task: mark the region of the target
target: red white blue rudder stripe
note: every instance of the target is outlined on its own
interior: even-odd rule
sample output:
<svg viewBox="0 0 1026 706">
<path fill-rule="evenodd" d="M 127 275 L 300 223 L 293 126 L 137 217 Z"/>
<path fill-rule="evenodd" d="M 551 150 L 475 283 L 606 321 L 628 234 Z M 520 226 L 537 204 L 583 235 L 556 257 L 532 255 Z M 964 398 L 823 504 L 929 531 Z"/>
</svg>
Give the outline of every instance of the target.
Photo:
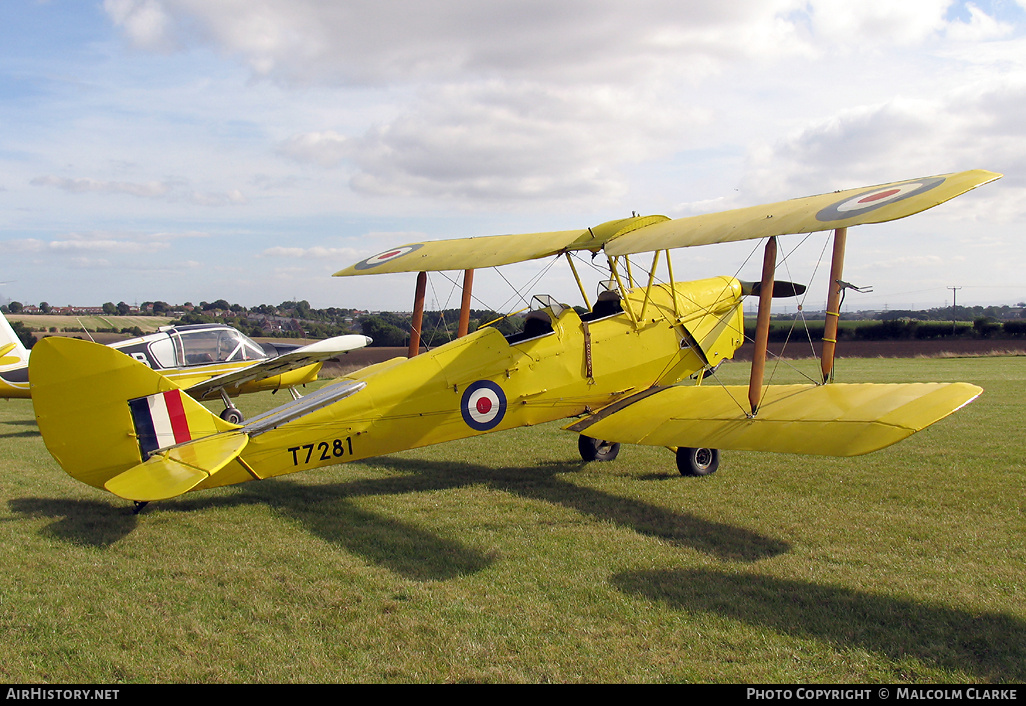
<svg viewBox="0 0 1026 706">
<path fill-rule="evenodd" d="M 130 400 L 129 404 L 143 460 L 147 459 L 155 450 L 190 441 L 192 437 L 184 407 L 180 390 L 176 389 L 154 395 Z"/>
</svg>

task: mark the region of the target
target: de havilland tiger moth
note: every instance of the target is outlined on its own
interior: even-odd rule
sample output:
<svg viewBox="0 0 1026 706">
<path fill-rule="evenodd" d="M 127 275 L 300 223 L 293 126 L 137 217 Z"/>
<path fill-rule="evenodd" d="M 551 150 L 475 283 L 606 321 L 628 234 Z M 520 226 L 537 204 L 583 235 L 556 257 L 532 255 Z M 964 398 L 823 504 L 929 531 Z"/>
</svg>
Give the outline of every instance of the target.
<svg viewBox="0 0 1026 706">
<path fill-rule="evenodd" d="M 929 209 L 1002 176 L 991 171 L 973 170 L 837 192 L 693 217 L 636 216 L 579 230 L 422 242 L 393 248 L 336 273 L 344 277 L 418 272 L 411 355 L 372 365 L 238 425 L 213 415 L 170 377 L 112 349 L 78 339 L 45 338 L 37 344 L 30 359 L 31 392 L 39 429 L 51 454 L 71 477 L 136 503 L 136 507 L 189 492 L 278 476 L 497 431 L 566 419 L 584 460 L 608 460 L 626 443 L 669 447 L 682 475 L 707 475 L 717 469 L 720 449 L 839 456 L 862 455 L 889 446 L 943 418 L 975 399 L 983 390 L 969 383 L 849 384 L 833 383 L 833 365 L 847 231 L 853 226 L 891 221 Z M 592 305 L 577 277 L 588 311 L 583 314 L 549 297 L 537 297 L 521 333 L 507 336 L 488 324 L 427 352 L 416 355 L 427 271 L 464 271 L 463 312 L 468 311 L 473 270 L 541 258 L 565 258 L 576 276 L 572 254 L 586 252 L 605 261 L 609 284 Z M 820 379 L 806 384 L 766 385 L 764 379 L 771 297 L 799 294 L 804 287 L 774 280 L 778 237 L 832 230 L 833 245 Z M 669 256 L 672 249 L 765 238 L 761 281 L 748 284 L 728 275 L 681 283 L 674 279 Z M 743 299 L 758 298 L 758 319 L 749 385 L 701 384 L 721 362 L 732 357 L 744 341 Z M 653 253 L 647 282 L 633 280 L 630 255 Z"/>
</svg>

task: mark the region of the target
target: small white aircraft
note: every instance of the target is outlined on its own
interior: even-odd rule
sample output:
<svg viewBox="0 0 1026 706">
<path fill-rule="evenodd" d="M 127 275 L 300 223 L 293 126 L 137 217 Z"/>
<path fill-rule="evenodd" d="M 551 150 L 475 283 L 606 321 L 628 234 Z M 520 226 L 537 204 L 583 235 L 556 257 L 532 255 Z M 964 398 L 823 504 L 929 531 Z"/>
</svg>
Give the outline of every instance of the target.
<svg viewBox="0 0 1026 706">
<path fill-rule="evenodd" d="M 295 388 L 315 380 L 324 361 L 370 344 L 371 338 L 361 335 L 345 335 L 319 341 L 303 346 L 273 343 L 259 344 L 232 327 L 220 323 L 161 327 L 156 333 L 112 343 L 109 347 L 117 350 L 163 375 L 196 399 L 203 400 L 220 397 L 226 407 L 220 417 L 233 423 L 242 423 L 243 415 L 230 400 L 237 395 L 270 390 L 289 389 L 295 399 L 299 396 Z M 31 398 L 29 378 L 29 351 L 17 336 L 5 317 L 0 316 L 0 398 Z"/>
</svg>

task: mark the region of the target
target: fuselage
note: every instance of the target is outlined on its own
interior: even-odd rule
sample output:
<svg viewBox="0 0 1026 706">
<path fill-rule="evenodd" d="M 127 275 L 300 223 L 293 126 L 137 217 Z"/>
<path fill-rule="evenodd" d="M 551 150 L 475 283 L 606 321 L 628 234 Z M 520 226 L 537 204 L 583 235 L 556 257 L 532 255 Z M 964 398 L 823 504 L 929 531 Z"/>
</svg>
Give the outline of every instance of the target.
<svg viewBox="0 0 1026 706">
<path fill-rule="evenodd" d="M 579 315 L 571 308 L 547 308 L 530 315 L 543 322 L 539 334 L 507 338 L 489 326 L 417 357 L 389 361 L 346 377 L 367 383 L 359 392 L 276 429 L 253 435 L 240 458 L 241 463 L 221 470 L 198 488 L 226 485 L 256 478 L 265 478 L 521 426 L 538 424 L 589 413 L 651 386 L 674 384 L 733 355 L 744 339 L 740 282 L 724 277 L 676 285 L 676 302 L 670 285 L 628 290 L 624 309 L 607 316 Z"/>
</svg>

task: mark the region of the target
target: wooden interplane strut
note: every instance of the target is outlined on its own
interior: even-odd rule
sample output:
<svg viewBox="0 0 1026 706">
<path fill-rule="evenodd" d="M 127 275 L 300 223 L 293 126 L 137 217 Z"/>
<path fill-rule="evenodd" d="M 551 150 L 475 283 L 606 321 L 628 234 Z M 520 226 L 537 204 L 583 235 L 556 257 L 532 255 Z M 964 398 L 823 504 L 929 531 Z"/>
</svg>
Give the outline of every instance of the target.
<svg viewBox="0 0 1026 706">
<path fill-rule="evenodd" d="M 409 346 L 408 357 L 411 358 L 418 356 L 419 351 L 424 309 L 424 302 L 426 294 L 427 272 L 419 272 L 417 280 Z"/>
<path fill-rule="evenodd" d="M 825 322 L 821 365 L 822 371 L 822 379 L 824 383 L 831 381 L 833 377 L 833 365 L 836 348 L 840 301 L 842 289 L 841 278 L 843 274 L 843 264 L 846 241 L 847 228 L 839 228 L 834 231 L 833 247 Z"/>
<path fill-rule="evenodd" d="M 755 341 L 748 394 L 752 417 L 756 415 L 761 397 L 767 350 L 775 267 L 777 254 L 777 246 L 776 237 L 770 237 L 765 246 Z"/>
<path fill-rule="evenodd" d="M 468 269 L 464 271 L 460 316 L 457 337 L 462 337 L 468 334 L 469 327 L 470 306 L 471 304 L 473 283 L 474 269 Z"/>
</svg>

